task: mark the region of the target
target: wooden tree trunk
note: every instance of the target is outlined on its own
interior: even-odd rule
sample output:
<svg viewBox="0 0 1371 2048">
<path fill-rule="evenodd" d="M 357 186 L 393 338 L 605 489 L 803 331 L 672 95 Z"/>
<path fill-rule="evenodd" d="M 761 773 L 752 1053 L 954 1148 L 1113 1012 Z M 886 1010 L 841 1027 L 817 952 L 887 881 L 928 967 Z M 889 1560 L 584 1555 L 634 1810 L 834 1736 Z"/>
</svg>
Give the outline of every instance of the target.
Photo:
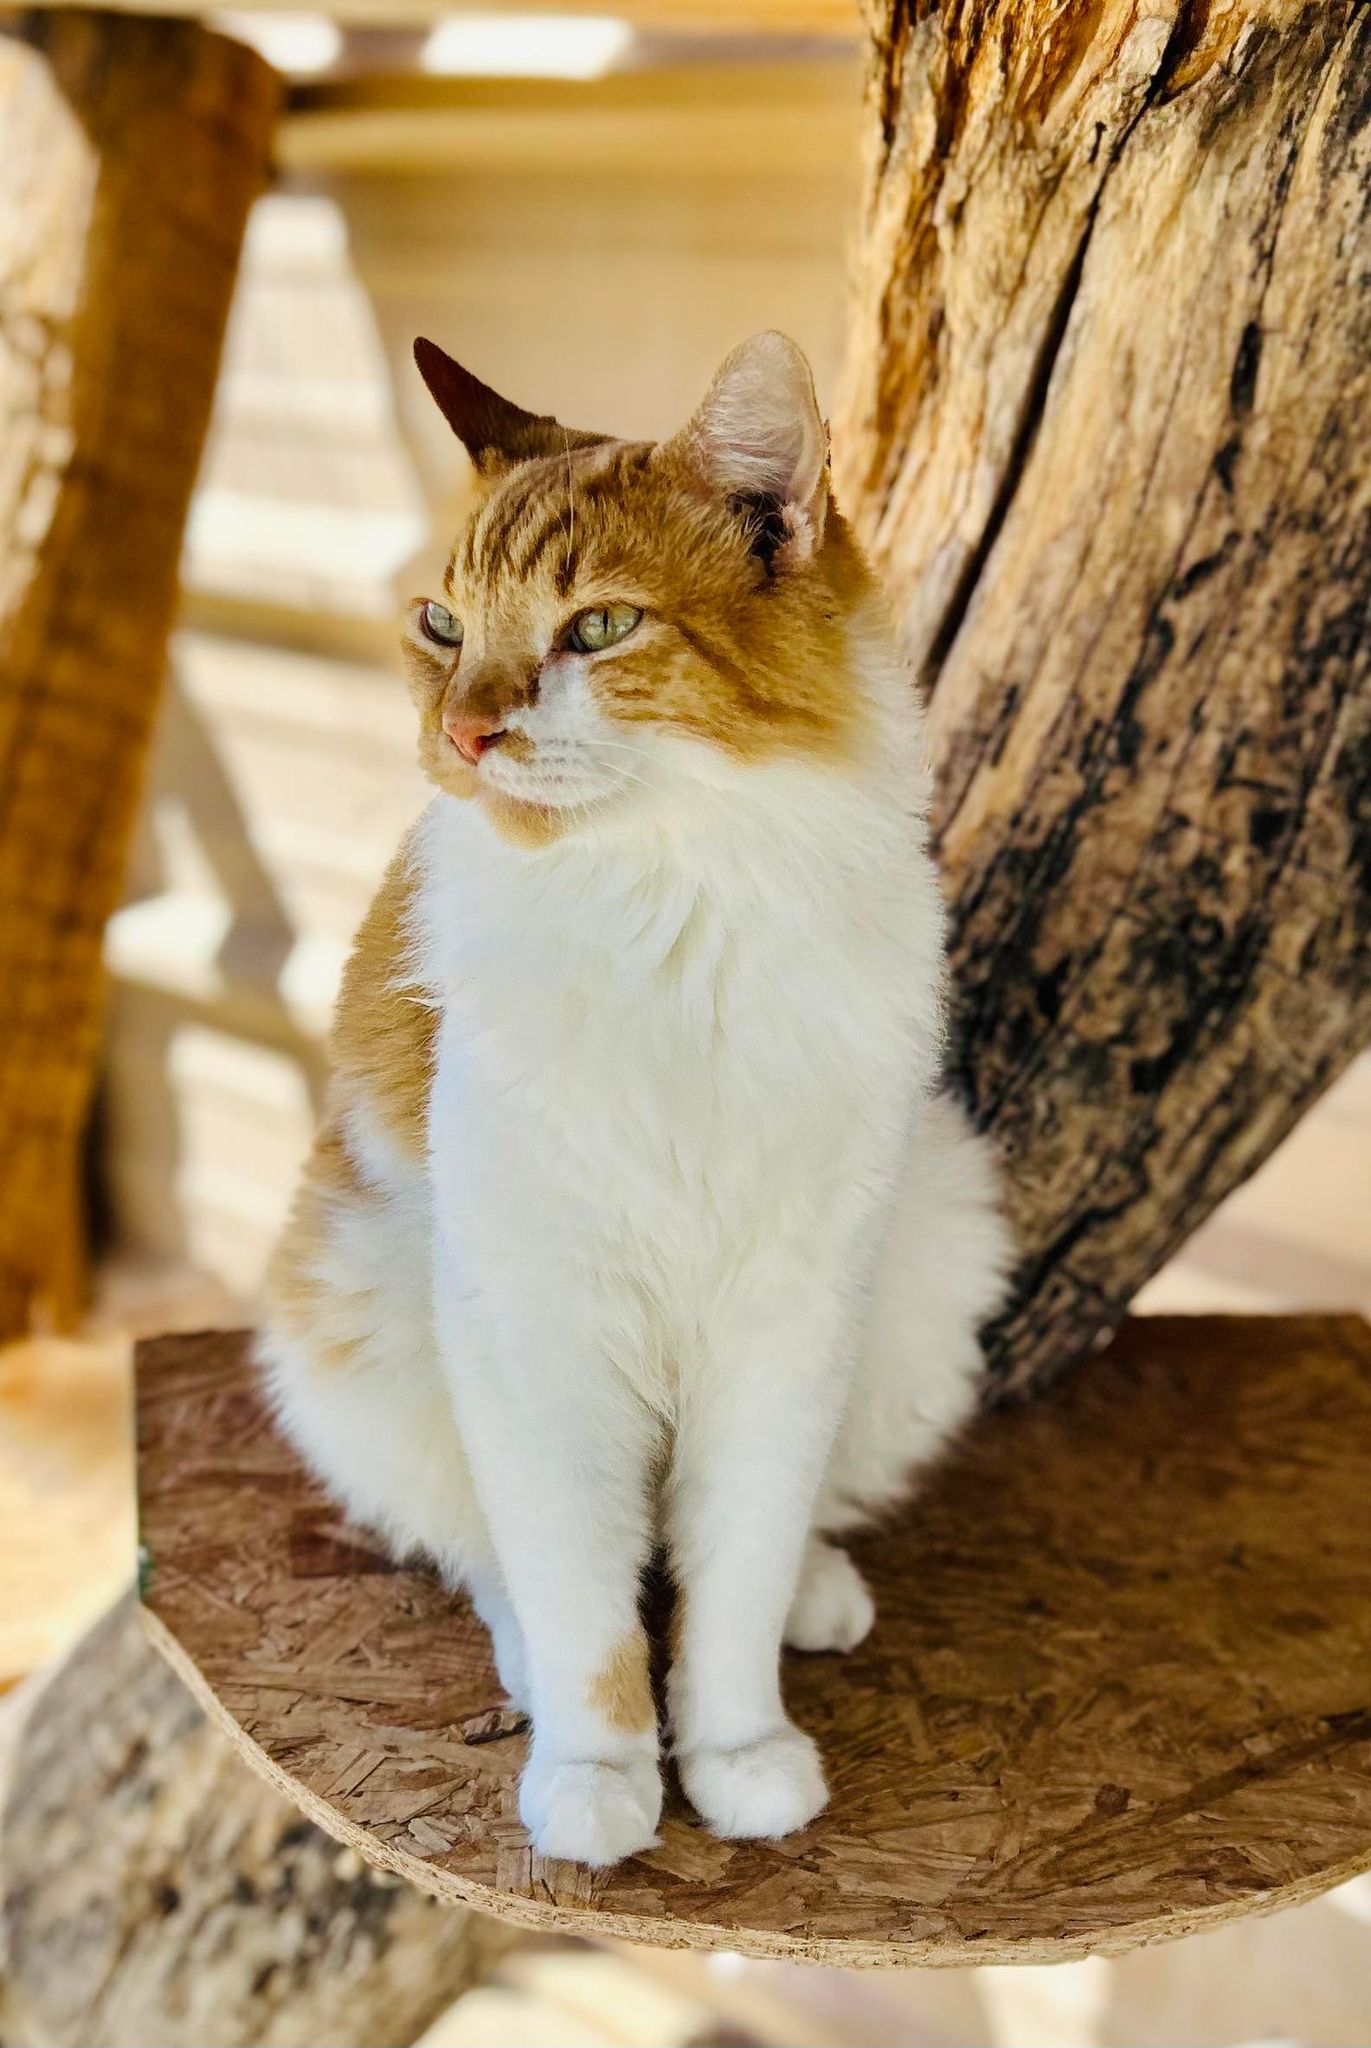
<svg viewBox="0 0 1371 2048">
<path fill-rule="evenodd" d="M 38 1694 L 9 1743 L 8 1795 L 0 1806 L 0 1930 L 4 1933 L 0 2034 L 8 2048 L 379 2048 L 411 2043 L 512 1939 L 495 1922 L 442 1903 L 365 1865 L 301 1816 L 293 1804 L 243 1763 L 147 1641 L 131 1601 L 112 1612 Z"/>
<path fill-rule="evenodd" d="M 1367 296 L 1371 13 L 1349 0 L 1063 5 L 1057 0 L 992 0 L 940 8 L 883 0 L 873 18 L 869 178 L 847 401 L 835 434 L 842 490 L 901 604 L 902 625 L 929 689 L 939 792 L 936 824 L 951 911 L 960 1069 L 981 1120 L 1001 1142 L 1024 1260 L 1013 1309 L 992 1337 L 992 1362 L 1007 1387 L 1026 1386 L 1082 1354 L 1222 1197 L 1256 1168 L 1371 1033 L 1371 695 L 1366 624 L 1371 585 L 1371 297 Z"/>
<path fill-rule="evenodd" d="M 73 1239 L 74 1160 L 97 1046 L 101 929 L 115 903 L 175 598 L 180 535 L 206 425 L 246 211 L 263 180 L 278 90 L 274 73 L 250 50 L 189 23 L 67 12 L 26 17 L 0 40 L 0 791 L 0 1121 L 6 1169 L 0 1183 L 0 1337 L 16 1334 L 60 1293 Z"/>
</svg>

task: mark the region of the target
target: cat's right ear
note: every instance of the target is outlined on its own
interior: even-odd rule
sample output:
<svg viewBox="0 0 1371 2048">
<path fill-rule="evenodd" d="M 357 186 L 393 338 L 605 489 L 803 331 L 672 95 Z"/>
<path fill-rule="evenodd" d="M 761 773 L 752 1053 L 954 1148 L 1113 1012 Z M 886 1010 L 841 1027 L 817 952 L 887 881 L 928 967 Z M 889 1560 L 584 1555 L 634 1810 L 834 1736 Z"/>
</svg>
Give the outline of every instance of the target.
<svg viewBox="0 0 1371 2048">
<path fill-rule="evenodd" d="M 705 398 L 686 428 L 662 448 L 685 459 L 711 490 L 723 498 L 768 512 L 777 525 L 768 535 L 768 559 L 778 566 L 810 557 L 822 540 L 829 497 L 827 428 L 820 413 L 809 364 L 798 346 L 783 334 L 769 330 L 736 347 L 719 368 Z"/>
<path fill-rule="evenodd" d="M 415 361 L 425 385 L 481 476 L 495 476 L 523 462 L 594 444 L 605 437 L 564 427 L 552 417 L 532 414 L 500 396 L 431 341 L 421 337 L 413 343 Z"/>
</svg>

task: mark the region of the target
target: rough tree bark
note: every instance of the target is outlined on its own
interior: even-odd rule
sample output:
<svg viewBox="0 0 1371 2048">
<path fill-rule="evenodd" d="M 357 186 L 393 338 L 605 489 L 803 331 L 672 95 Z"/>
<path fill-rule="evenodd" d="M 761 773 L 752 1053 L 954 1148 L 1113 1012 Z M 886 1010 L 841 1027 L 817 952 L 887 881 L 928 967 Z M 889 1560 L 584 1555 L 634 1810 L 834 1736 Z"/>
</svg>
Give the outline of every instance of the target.
<svg viewBox="0 0 1371 2048">
<path fill-rule="evenodd" d="M 263 180 L 279 87 L 256 53 L 191 23 L 67 12 L 25 17 L 0 37 L 0 775 L 0 1118 L 6 1168 L 0 1186 L 0 1337 L 16 1334 L 71 1286 L 76 1148 L 97 1047 L 101 930 L 115 903 L 173 608 L 181 531 L 203 439 L 247 208 Z"/>
<path fill-rule="evenodd" d="M 1256 1168 L 1371 1033 L 1371 704 L 1366 623 L 1371 584 L 1371 299 L 1367 296 L 1371 12 L 1349 0 L 1159 0 L 1078 6 L 1059 0 L 878 0 L 873 25 L 868 185 L 846 403 L 835 430 L 842 490 L 898 598 L 908 642 L 930 691 L 938 818 L 958 993 L 956 1060 L 981 1120 L 1001 1141 L 1024 1259 L 1013 1307 L 992 1337 L 992 1364 L 1006 1387 L 1028 1386 L 1082 1354 L 1222 1197 Z"/>
<path fill-rule="evenodd" d="M 147 1641 L 131 1601 L 113 1611 L 37 1694 L 8 1743 L 7 1797 L 0 1786 L 0 2036 L 10 2048 L 396 2048 L 413 2041 L 488 1966 L 511 1938 L 497 1923 L 435 1900 L 374 1870 L 303 1818 L 290 1802 L 243 1763 Z"/>
</svg>

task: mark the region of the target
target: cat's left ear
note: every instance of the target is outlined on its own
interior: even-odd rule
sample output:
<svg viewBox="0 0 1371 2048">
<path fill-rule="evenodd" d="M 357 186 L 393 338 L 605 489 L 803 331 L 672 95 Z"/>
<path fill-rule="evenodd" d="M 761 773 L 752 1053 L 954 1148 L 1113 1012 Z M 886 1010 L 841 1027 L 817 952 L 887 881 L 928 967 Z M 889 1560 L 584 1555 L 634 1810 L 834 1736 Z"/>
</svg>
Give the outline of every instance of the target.
<svg viewBox="0 0 1371 2048">
<path fill-rule="evenodd" d="M 520 463 L 600 443 L 606 437 L 564 427 L 553 417 L 534 415 L 499 395 L 431 341 L 421 337 L 414 342 L 414 358 L 425 385 L 480 474 L 493 477 Z"/>
<path fill-rule="evenodd" d="M 822 542 L 829 497 L 827 428 L 818 407 L 812 374 L 803 352 L 785 335 L 771 330 L 757 335 L 737 347 L 722 363 L 705 398 L 686 428 L 664 448 L 682 452 L 720 496 L 757 506 L 781 523 L 777 564 L 809 558 Z"/>
</svg>

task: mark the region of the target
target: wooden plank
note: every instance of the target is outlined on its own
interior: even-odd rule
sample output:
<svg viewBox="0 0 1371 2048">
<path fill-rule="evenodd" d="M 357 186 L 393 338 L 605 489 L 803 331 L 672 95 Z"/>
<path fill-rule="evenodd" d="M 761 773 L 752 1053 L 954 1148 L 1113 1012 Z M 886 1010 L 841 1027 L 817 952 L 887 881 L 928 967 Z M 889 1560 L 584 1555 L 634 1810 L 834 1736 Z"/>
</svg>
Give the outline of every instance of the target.
<svg viewBox="0 0 1371 2048">
<path fill-rule="evenodd" d="M 500 1697 L 481 1627 L 424 1572 L 398 1569 L 324 1499 L 267 1420 L 241 1334 L 164 1339 L 139 1357 L 140 1465 L 149 1622 L 169 1655 L 249 1758 L 313 1817 L 366 1856 L 451 1898 L 532 1926 L 843 1964 L 1037 1963 L 1112 1952 L 1305 1898 L 1371 1864 L 1371 1567 L 1363 1534 L 1371 1449 L 1371 1329 L 1354 1317 L 1142 1319 L 1125 1326 L 1107 1355 L 1027 1408 L 984 1418 L 898 1528 L 861 1545 L 880 1611 L 874 1635 L 848 1658 L 789 1659 L 786 1690 L 797 1720 L 822 1740 L 835 1796 L 825 1815 L 782 1844 L 714 1841 L 671 1796 L 659 1849 L 603 1874 L 533 1859 L 515 1811 L 523 1739 L 479 1740 Z"/>
</svg>

